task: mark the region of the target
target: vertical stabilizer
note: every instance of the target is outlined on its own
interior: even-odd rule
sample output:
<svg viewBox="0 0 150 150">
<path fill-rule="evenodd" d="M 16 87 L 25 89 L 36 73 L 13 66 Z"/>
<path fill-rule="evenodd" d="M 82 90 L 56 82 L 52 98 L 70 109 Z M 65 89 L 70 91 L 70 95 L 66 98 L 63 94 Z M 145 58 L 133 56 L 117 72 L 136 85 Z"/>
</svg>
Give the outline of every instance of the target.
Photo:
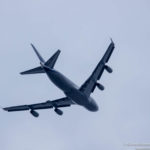
<svg viewBox="0 0 150 150">
<path fill-rule="evenodd" d="M 31 44 L 32 47 L 38 57 L 40 61 L 40 62 L 45 63 L 44 59 L 42 57 L 33 44 Z"/>
<path fill-rule="evenodd" d="M 40 64 L 46 66 L 44 67 L 53 68 L 56 62 L 61 51 L 59 50 L 56 51 L 49 60 L 45 62 L 45 61 L 37 50 L 34 46 L 35 45 L 31 44 L 32 47 L 40 61 Z M 45 72 L 42 66 L 38 66 L 40 67 L 37 67 L 33 69 L 28 70 L 20 73 L 23 75 L 28 74 L 32 74 L 45 73 Z"/>
</svg>

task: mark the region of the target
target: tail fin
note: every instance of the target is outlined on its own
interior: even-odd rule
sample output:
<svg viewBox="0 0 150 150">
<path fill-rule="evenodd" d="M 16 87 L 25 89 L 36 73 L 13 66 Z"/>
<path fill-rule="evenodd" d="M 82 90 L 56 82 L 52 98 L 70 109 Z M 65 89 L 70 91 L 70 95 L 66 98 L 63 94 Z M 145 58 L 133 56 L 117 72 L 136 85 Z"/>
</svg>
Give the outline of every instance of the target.
<svg viewBox="0 0 150 150">
<path fill-rule="evenodd" d="M 45 63 L 44 59 L 42 57 L 35 47 L 33 46 L 35 45 L 31 44 L 32 47 L 38 57 L 40 61 L 40 62 Z"/>
<path fill-rule="evenodd" d="M 44 65 L 50 68 L 53 68 L 56 62 L 61 51 L 59 50 L 56 51 L 49 60 L 45 62 L 45 61 L 37 50 L 32 43 L 31 45 L 39 59 L 40 61 L 41 66 L 44 62 Z M 21 75 L 30 74 L 45 73 L 44 69 L 40 66 L 38 67 L 37 67 L 33 69 L 28 70 L 20 73 Z"/>
</svg>

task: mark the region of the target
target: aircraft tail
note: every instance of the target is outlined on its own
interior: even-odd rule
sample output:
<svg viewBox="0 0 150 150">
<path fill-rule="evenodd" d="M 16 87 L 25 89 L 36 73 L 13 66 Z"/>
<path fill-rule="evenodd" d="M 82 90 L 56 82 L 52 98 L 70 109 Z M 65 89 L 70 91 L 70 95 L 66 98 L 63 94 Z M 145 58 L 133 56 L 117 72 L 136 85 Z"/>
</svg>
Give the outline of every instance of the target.
<svg viewBox="0 0 150 150">
<path fill-rule="evenodd" d="M 61 51 L 59 50 L 56 51 L 49 60 L 45 62 L 45 61 L 37 50 L 34 46 L 35 45 L 31 44 L 32 47 L 40 61 L 40 64 L 43 65 L 44 65 L 52 69 L 52 67 L 53 69 L 56 62 Z M 38 67 L 37 67 L 33 69 L 28 70 L 20 73 L 22 75 L 30 74 L 45 73 L 44 69 L 42 69 L 44 68 L 40 66 Z"/>
</svg>

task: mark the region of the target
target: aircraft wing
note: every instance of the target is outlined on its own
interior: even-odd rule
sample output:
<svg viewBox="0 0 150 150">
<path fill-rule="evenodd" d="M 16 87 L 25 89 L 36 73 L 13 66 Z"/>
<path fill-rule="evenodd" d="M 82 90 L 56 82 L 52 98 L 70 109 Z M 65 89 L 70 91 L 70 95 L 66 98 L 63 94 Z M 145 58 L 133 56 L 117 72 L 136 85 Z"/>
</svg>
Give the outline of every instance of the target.
<svg viewBox="0 0 150 150">
<path fill-rule="evenodd" d="M 32 110 L 45 109 L 49 109 L 55 107 L 53 108 L 67 107 L 72 106 L 70 105 L 74 104 L 72 100 L 67 97 L 66 97 L 52 101 L 49 101 L 49 100 L 43 103 L 32 104 L 28 105 L 24 105 L 9 107 L 3 108 L 4 110 L 9 112 L 18 111 Z"/>
<path fill-rule="evenodd" d="M 82 86 L 81 85 L 80 91 L 84 92 L 87 96 L 90 96 L 91 93 L 94 92 L 94 91 L 96 87 L 96 85 L 99 89 L 104 90 L 104 89 L 103 85 L 102 85 L 98 83 L 97 84 L 98 79 L 99 81 L 105 69 L 106 70 L 110 73 L 112 72 L 112 69 L 108 66 L 105 64 L 108 62 L 111 55 L 115 47 L 113 42 L 111 39 L 111 42 L 106 52 L 100 61 L 95 69 L 91 75 Z"/>
</svg>

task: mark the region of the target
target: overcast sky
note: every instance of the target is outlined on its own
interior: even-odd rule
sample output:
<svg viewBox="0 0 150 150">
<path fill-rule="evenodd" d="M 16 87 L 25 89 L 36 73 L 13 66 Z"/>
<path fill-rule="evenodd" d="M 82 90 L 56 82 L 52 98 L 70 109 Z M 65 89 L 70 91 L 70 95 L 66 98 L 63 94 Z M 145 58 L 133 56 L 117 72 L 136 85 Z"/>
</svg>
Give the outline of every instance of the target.
<svg viewBox="0 0 150 150">
<path fill-rule="evenodd" d="M 89 112 L 82 107 L 74 106 L 63 109 L 64 115 L 61 117 L 55 114 L 53 110 L 44 110 L 38 111 L 41 116 L 37 119 L 31 116 L 29 112 L 11 113 L 0 111 L 0 149 L 5 150 L 96 150 L 125 150 L 130 148 L 123 146 L 128 143 L 150 143 L 150 85 L 150 22 L 150 0 L 70 0 L 7 0 L 0 0 L 0 66 L 1 70 L 0 85 L 0 105 L 4 107 L 13 105 L 24 104 L 29 104 L 51 100 L 64 96 L 63 93 L 52 84 L 45 75 L 40 75 L 20 76 L 19 72 L 38 66 L 39 62 L 31 48 L 29 43 L 33 43 L 41 53 L 46 60 L 58 49 L 62 51 L 55 68 L 60 71 L 80 86 L 87 78 L 93 70 L 103 55 L 110 42 L 110 37 L 112 37 L 116 46 L 115 50 L 109 62 L 114 71 L 113 74 L 104 73 L 100 82 L 107 88 L 103 92 L 96 89 L 92 95 L 99 105 L 100 109 L 98 112 L 94 113 Z"/>
</svg>

